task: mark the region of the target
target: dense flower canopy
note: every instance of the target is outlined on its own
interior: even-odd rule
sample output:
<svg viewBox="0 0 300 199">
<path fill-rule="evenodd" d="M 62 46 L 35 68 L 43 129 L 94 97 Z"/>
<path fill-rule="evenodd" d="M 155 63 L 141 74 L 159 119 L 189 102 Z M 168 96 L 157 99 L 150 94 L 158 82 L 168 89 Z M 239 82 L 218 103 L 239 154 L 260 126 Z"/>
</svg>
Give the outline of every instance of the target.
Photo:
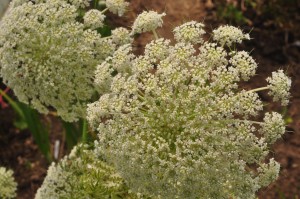
<svg viewBox="0 0 300 199">
<path fill-rule="evenodd" d="M 267 85 L 261 88 L 247 89 L 240 86 L 239 81 L 247 81 L 256 74 L 257 64 L 248 52 L 238 50 L 235 46 L 245 40 L 250 40 L 250 36 L 238 28 L 226 25 L 212 31 L 212 40 L 205 41 L 204 24 L 193 21 L 185 23 L 173 30 L 175 42 L 159 37 L 155 30 L 162 26 L 165 13 L 159 14 L 154 11 L 146 11 L 140 14 L 134 22 L 131 31 L 124 28 L 116 28 L 109 37 L 102 37 L 98 31 L 104 25 L 105 11 L 110 11 L 121 16 L 129 5 L 123 0 L 107 0 L 105 10 L 91 9 L 90 0 L 13 0 L 6 14 L 0 24 L 0 76 L 5 84 L 12 88 L 19 100 L 30 105 L 42 113 L 54 111 L 66 121 L 75 121 L 81 118 L 87 118 L 91 128 L 98 132 L 98 140 L 95 145 L 95 150 L 85 145 L 79 145 L 66 157 L 60 163 L 51 165 L 44 183 L 37 193 L 36 198 L 154 198 L 215 198 L 219 199 L 238 198 L 255 198 L 255 193 L 261 188 L 267 186 L 278 177 L 280 166 L 274 159 L 268 157 L 270 147 L 285 131 L 285 123 L 281 114 L 274 112 L 266 112 L 262 101 L 256 92 L 266 90 L 277 101 L 284 105 L 289 103 L 291 80 L 280 69 L 266 79 Z M 145 46 L 144 54 L 139 56 L 134 55 L 132 47 L 132 35 L 152 31 L 156 39 Z M 4 174 L 8 178 L 12 173 L 0 168 L 0 176 Z M 14 181 L 7 179 L 13 185 Z"/>
<path fill-rule="evenodd" d="M 271 158 L 265 163 L 270 144 L 274 143 L 285 131 L 284 122 L 282 116 L 276 112 L 266 113 L 264 121 L 259 121 L 256 117 L 263 109 L 263 104 L 255 90 L 244 90 L 238 86 L 238 81 L 250 79 L 255 73 L 257 65 L 248 53 L 226 47 L 250 37 L 237 28 L 229 26 L 224 30 L 217 29 L 214 33 L 216 42 L 204 42 L 197 52 L 193 43 L 200 43 L 183 33 L 194 21 L 175 29 L 177 43 L 171 46 L 170 41 L 161 38 L 153 41 L 145 47 L 145 54 L 140 56 L 133 56 L 130 46 L 124 46 L 112 57 L 106 60 L 99 68 L 106 68 L 96 72 L 96 84 L 110 91 L 94 103 L 88 105 L 88 119 L 91 126 L 99 132 L 99 149 L 108 160 L 115 165 L 116 169 L 134 192 L 140 192 L 149 196 L 167 198 L 255 198 L 255 194 L 258 189 L 267 185 L 277 178 L 279 170 L 279 164 Z M 276 82 L 269 79 L 270 84 L 264 89 L 271 89 L 273 95 L 281 99 L 288 100 L 288 91 L 290 87 L 290 80 L 279 71 L 280 75 L 273 74 L 273 79 L 280 79 L 280 87 Z M 192 27 L 202 28 L 202 25 L 192 25 Z M 200 28 L 198 34 L 204 34 Z M 277 87 L 285 89 L 281 92 Z"/>
<path fill-rule="evenodd" d="M 0 24 L 0 75 L 3 79 L 4 83 L 11 87 L 20 101 L 29 104 L 40 112 L 46 113 L 50 110 L 56 111 L 58 115 L 67 121 L 74 121 L 86 116 L 86 104 L 91 101 L 96 92 L 93 82 L 94 74 L 97 64 L 101 63 L 107 56 L 111 55 L 119 44 L 115 44 L 111 38 L 102 38 L 100 34 L 93 30 L 102 26 L 103 24 L 104 15 L 99 11 L 94 9 L 89 11 L 79 20 L 81 16 L 79 10 L 89 6 L 89 0 L 37 0 L 33 1 L 25 0 L 14 0 Z"/>
</svg>

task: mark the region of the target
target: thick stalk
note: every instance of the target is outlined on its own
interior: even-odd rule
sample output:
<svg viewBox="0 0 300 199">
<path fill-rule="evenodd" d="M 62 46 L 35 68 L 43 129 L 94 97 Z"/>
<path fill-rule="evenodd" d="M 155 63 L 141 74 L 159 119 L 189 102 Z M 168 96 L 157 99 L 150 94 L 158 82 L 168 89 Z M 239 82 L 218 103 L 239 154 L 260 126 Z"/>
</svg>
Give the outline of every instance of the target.
<svg viewBox="0 0 300 199">
<path fill-rule="evenodd" d="M 106 8 L 100 12 L 103 14 L 108 10 L 108 9 L 109 8 Z"/>
<path fill-rule="evenodd" d="M 155 39 L 159 39 L 158 35 L 156 31 L 157 30 L 152 30 L 152 31 L 154 35 Z"/>
<path fill-rule="evenodd" d="M 14 100 L 7 95 L 4 91 L 0 89 L 0 95 L 4 97 L 2 98 L 5 98 L 7 101 L 16 112 L 20 117 L 24 119 L 25 118 L 24 114 L 22 110 Z"/>
<path fill-rule="evenodd" d="M 247 93 L 254 92 L 263 91 L 264 90 L 268 90 L 269 89 L 268 85 L 267 87 L 263 87 L 254 89 L 247 91 Z"/>
<path fill-rule="evenodd" d="M 82 143 L 87 143 L 88 135 L 88 127 L 87 122 L 85 119 L 83 122 L 82 137 Z"/>
</svg>

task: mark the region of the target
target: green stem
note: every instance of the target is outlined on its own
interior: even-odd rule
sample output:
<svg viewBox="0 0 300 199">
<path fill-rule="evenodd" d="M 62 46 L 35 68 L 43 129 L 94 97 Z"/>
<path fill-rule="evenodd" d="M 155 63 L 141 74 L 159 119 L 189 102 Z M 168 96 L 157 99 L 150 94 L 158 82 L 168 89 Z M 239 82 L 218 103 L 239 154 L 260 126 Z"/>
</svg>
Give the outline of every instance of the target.
<svg viewBox="0 0 300 199">
<path fill-rule="evenodd" d="M 153 29 L 152 31 L 154 35 L 155 39 L 159 39 L 158 35 L 156 31 L 156 30 Z"/>
<path fill-rule="evenodd" d="M 85 120 L 83 120 L 83 124 L 82 135 L 82 143 L 87 143 L 88 135 L 88 128 L 87 121 Z"/>
<path fill-rule="evenodd" d="M 94 0 L 94 8 L 97 9 L 98 1 L 99 0 Z"/>
<path fill-rule="evenodd" d="M 112 35 L 108 36 L 106 36 L 99 39 L 104 39 L 102 40 L 112 38 Z"/>
<path fill-rule="evenodd" d="M 267 87 L 263 87 L 254 89 L 247 91 L 247 93 L 254 92 L 263 91 L 264 90 L 268 90 L 269 89 L 268 85 Z"/>
<path fill-rule="evenodd" d="M 109 8 L 106 8 L 100 12 L 103 14 L 108 10 L 108 9 Z"/>
<path fill-rule="evenodd" d="M 0 89 L 0 95 L 2 95 L 8 102 L 20 117 L 24 119 L 25 117 L 23 112 L 16 102 L 9 97 L 4 91 Z"/>
</svg>

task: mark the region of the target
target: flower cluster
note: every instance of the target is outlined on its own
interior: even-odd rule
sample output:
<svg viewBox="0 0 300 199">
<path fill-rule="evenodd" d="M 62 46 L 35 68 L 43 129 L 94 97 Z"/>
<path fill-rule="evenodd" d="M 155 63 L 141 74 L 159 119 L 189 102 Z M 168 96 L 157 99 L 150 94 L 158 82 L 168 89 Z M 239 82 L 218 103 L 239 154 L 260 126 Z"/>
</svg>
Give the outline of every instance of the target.
<svg viewBox="0 0 300 199">
<path fill-rule="evenodd" d="M 230 47 L 232 44 L 237 43 L 241 43 L 243 39 L 244 40 L 250 40 L 250 38 L 249 34 L 244 34 L 240 29 L 233 26 L 225 25 L 226 26 L 221 26 L 213 31 L 213 39 L 222 45 L 226 45 Z"/>
<path fill-rule="evenodd" d="M 239 72 L 243 80 L 247 81 L 253 76 L 254 76 L 256 71 L 257 65 L 253 58 L 246 52 L 244 51 L 240 51 L 238 52 L 231 52 L 234 54 L 230 60 L 229 59 L 229 63 L 235 67 Z"/>
<path fill-rule="evenodd" d="M 126 11 L 127 7 L 129 4 L 130 3 L 123 1 L 125 0 L 106 0 L 106 6 L 112 13 L 117 14 L 120 16 L 124 15 L 124 14 Z"/>
<path fill-rule="evenodd" d="M 91 0 L 52 0 L 52 1 L 68 3 L 74 6 L 78 9 L 88 8 L 86 7 L 90 6 L 90 4 Z M 12 2 L 11 0 L 11 5 L 9 6 L 14 7 L 20 6 L 26 3 L 33 2 L 38 4 L 41 3 L 48 1 L 50 0 L 13 0 Z"/>
<path fill-rule="evenodd" d="M 120 27 L 118 28 L 117 28 L 113 30 L 112 31 L 112 41 L 119 46 L 126 44 L 132 43 L 133 42 L 133 38 L 130 36 L 130 32 L 126 28 Z"/>
<path fill-rule="evenodd" d="M 264 119 L 264 123 L 262 127 L 263 133 L 265 138 L 268 143 L 273 144 L 277 139 L 281 137 L 281 136 L 285 131 L 285 124 L 281 114 L 277 113 L 278 112 L 274 112 L 272 113 L 266 113 Z"/>
<path fill-rule="evenodd" d="M 94 73 L 97 65 L 103 61 L 115 51 L 120 42 L 116 45 L 111 37 L 102 38 L 100 34 L 93 30 L 91 30 L 102 26 L 104 17 L 101 11 L 95 10 L 87 11 L 83 17 L 84 24 L 80 22 L 79 9 L 89 6 L 89 0 L 38 0 L 33 3 L 28 0 L 13 0 L 9 10 L 1 22 L 0 27 L 0 75 L 5 83 L 12 89 L 19 100 L 30 105 L 42 113 L 46 113 L 50 110 L 56 111 L 58 115 L 67 121 L 74 121 L 86 116 L 86 105 L 97 93 L 93 83 Z M 125 31 L 122 36 L 125 37 Z"/>
<path fill-rule="evenodd" d="M 239 81 L 248 79 L 255 74 L 256 64 L 249 54 L 243 51 L 231 51 L 227 47 L 249 37 L 236 28 L 225 26 L 214 31 L 214 38 L 219 42 L 204 42 L 197 52 L 193 43 L 199 43 L 185 34 L 188 26 L 184 25 L 174 29 L 178 43 L 172 46 L 168 40 L 160 39 L 154 40 L 145 47 L 145 54 L 140 56 L 134 56 L 129 45 L 121 47 L 119 52 L 102 64 L 101 68 L 106 68 L 96 75 L 96 82 L 110 92 L 101 96 L 100 100 L 88 105 L 88 114 L 87 118 L 91 126 L 99 132 L 99 143 L 97 147 L 110 163 L 114 164 L 117 170 L 132 190 L 152 197 L 175 198 L 255 198 L 255 193 L 262 187 L 266 186 L 278 177 L 279 165 L 272 158 L 269 163 L 264 163 L 268 153 L 268 147 L 285 132 L 284 120 L 276 113 L 267 113 L 264 120 L 260 121 L 255 117 L 263 108 L 263 104 L 255 90 L 244 90 L 237 85 Z M 288 93 L 289 86 L 283 86 L 290 82 L 289 77 L 282 76 L 279 81 L 271 81 L 273 95 L 282 98 Z M 145 32 L 146 26 L 139 24 L 148 24 L 143 22 L 134 24 L 133 32 Z M 284 89 L 280 91 L 272 87 Z"/>
<path fill-rule="evenodd" d="M 273 96 L 275 101 L 281 101 L 281 103 L 283 106 L 287 105 L 289 101 L 290 93 L 288 92 L 291 87 L 291 80 L 284 74 L 283 70 L 279 70 L 276 72 L 272 72 L 272 76 L 267 78 L 267 82 L 269 83 L 269 90 L 270 88 L 269 94 Z"/>
<path fill-rule="evenodd" d="M 163 22 L 162 17 L 166 15 L 165 13 L 159 14 L 157 12 L 153 11 L 145 11 L 138 15 L 138 16 L 134 22 L 133 26 L 132 27 L 132 34 L 141 33 L 145 32 L 152 31 L 159 27 L 162 27 Z"/>
<path fill-rule="evenodd" d="M 78 8 L 85 8 L 89 6 L 91 1 L 92 0 L 63 0 L 67 2 L 68 2 Z M 39 1 L 44 1 L 42 0 L 36 0 Z"/>
<path fill-rule="evenodd" d="M 175 38 L 177 42 L 190 42 L 194 44 L 203 42 L 202 35 L 206 32 L 203 30 L 204 24 L 195 22 L 196 21 L 190 21 L 192 22 L 188 22 L 182 25 L 177 27 L 173 30 L 174 34 L 174 38 Z"/>
<path fill-rule="evenodd" d="M 268 164 L 262 163 L 259 169 L 258 168 L 259 176 L 259 184 L 262 186 L 268 186 L 270 183 L 271 182 L 277 179 L 280 168 L 280 166 L 278 162 L 277 162 L 272 158 L 271 158 Z"/>
<path fill-rule="evenodd" d="M 170 40 L 165 40 L 167 39 L 159 38 L 161 39 L 153 40 L 148 44 L 145 47 L 145 56 L 147 56 L 150 61 L 155 62 L 159 60 L 163 59 L 167 56 L 168 56 L 170 52 L 169 51 Z"/>
<path fill-rule="evenodd" d="M 52 163 L 48 170 L 47 175 L 42 185 L 38 190 L 35 199 L 60 198 L 120 198 L 118 197 L 132 199 L 136 198 L 136 195 L 130 193 L 124 182 L 117 172 L 100 157 L 97 156 L 92 149 L 84 145 L 79 145 L 74 148 L 69 155 L 64 158 L 57 164 Z"/>
<path fill-rule="evenodd" d="M 0 167 L 0 198 L 3 199 L 12 199 L 16 197 L 17 184 L 14 179 L 13 176 L 13 171 L 11 170 L 7 170 L 6 168 L 2 167 Z"/>
<path fill-rule="evenodd" d="M 85 13 L 83 20 L 84 18 L 84 23 L 86 27 L 93 29 L 101 28 L 104 25 L 103 22 L 105 18 L 105 15 L 101 13 L 102 12 L 96 9 L 92 9 Z"/>
<path fill-rule="evenodd" d="M 110 91 L 110 85 L 113 79 L 112 74 L 117 72 L 118 73 L 126 73 L 130 72 L 131 68 L 131 64 L 130 66 L 132 60 L 135 56 L 131 53 L 132 48 L 129 44 L 121 46 L 118 50 L 114 52 L 113 56 L 108 58 L 100 65 L 98 65 L 95 74 L 95 83 L 96 87 L 100 93 L 105 93 Z"/>
</svg>

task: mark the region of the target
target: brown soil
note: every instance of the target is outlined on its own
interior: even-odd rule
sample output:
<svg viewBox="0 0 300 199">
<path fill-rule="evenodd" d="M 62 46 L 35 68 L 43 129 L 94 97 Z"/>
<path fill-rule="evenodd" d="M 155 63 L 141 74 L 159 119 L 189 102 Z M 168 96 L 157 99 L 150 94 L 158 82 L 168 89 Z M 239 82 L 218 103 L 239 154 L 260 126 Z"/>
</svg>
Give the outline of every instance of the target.
<svg viewBox="0 0 300 199">
<path fill-rule="evenodd" d="M 259 64 L 258 75 L 243 86 L 251 88 L 264 85 L 266 76 L 270 76 L 271 72 L 280 68 L 285 70 L 288 75 L 292 78 L 292 96 L 291 101 L 287 109 L 286 118 L 291 117 L 292 122 L 287 125 L 287 131 L 283 138 L 275 144 L 270 155 L 280 162 L 282 168 L 279 179 L 267 188 L 260 191 L 258 195 L 260 199 L 271 199 L 288 198 L 292 199 L 300 197 L 300 86 L 300 48 L 299 44 L 300 40 L 300 26 L 298 13 L 289 21 L 292 21 L 288 27 L 277 26 L 269 22 L 267 23 L 263 17 L 254 15 L 250 11 L 251 26 L 244 25 L 242 28 L 246 31 L 250 31 L 254 27 L 251 33 L 252 40 L 246 43 L 246 50 L 253 50 L 252 55 Z M 27 199 L 33 198 L 36 190 L 40 185 L 46 173 L 48 164 L 39 151 L 28 131 L 21 132 L 14 128 L 12 124 L 14 116 L 12 109 L 0 109 L 0 165 L 6 166 L 15 170 L 15 176 L 19 184 L 18 198 Z M 211 4 L 209 0 L 204 1 L 198 0 L 153 0 L 149 1 L 143 0 L 131 0 L 130 10 L 126 17 L 120 19 L 111 14 L 108 18 L 108 22 L 116 26 L 121 25 L 130 27 L 135 17 L 144 10 L 155 10 L 159 12 L 166 12 L 167 16 L 164 19 L 164 28 L 158 30 L 160 36 L 168 38 L 172 38 L 172 29 L 183 22 L 191 20 L 201 21 L 205 23 L 208 31 L 224 22 L 217 21 L 215 5 Z M 146 34 L 138 35 L 135 42 L 136 52 L 141 53 L 144 45 L 152 39 L 152 34 Z M 285 110 L 277 104 L 271 102 L 271 98 L 266 93 L 262 92 L 261 97 L 264 101 L 269 102 L 272 109 L 281 112 Z M 61 140 L 62 136 L 58 133 L 50 136 Z M 51 138 L 53 144 L 55 138 Z M 56 132 L 61 130 L 59 127 Z"/>
<path fill-rule="evenodd" d="M 17 181 L 18 185 L 18 198 L 33 198 L 35 192 L 42 182 L 44 177 L 46 173 L 47 165 L 46 161 L 43 157 L 34 143 L 32 138 L 30 132 L 26 131 L 20 131 L 13 126 L 12 122 L 14 119 L 14 112 L 10 109 L 6 108 L 6 109 L 0 111 L 0 165 L 5 167 L 10 168 L 14 171 L 14 175 Z"/>
</svg>

